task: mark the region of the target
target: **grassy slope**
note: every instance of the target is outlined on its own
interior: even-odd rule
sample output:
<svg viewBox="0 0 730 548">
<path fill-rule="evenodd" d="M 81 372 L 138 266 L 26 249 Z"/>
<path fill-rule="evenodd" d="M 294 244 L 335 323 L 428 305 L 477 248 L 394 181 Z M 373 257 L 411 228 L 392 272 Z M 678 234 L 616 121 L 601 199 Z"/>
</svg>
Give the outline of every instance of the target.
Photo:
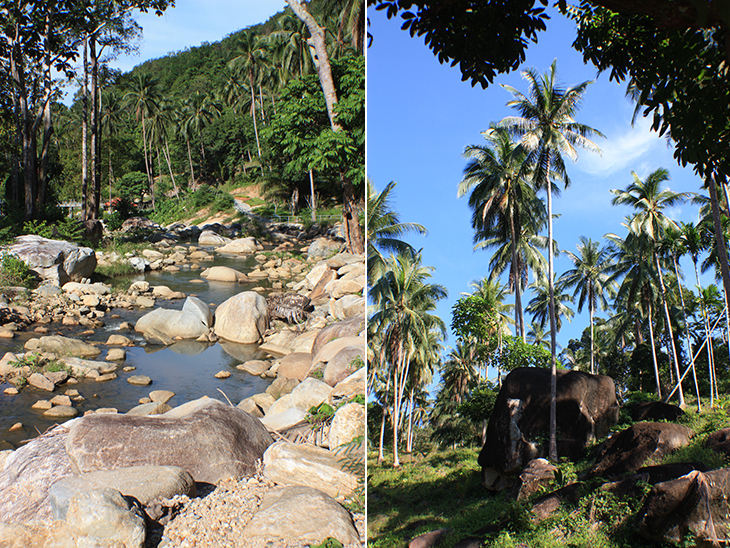
<svg viewBox="0 0 730 548">
<path fill-rule="evenodd" d="M 598 491 L 586 493 L 577 506 L 567 506 L 541 524 L 531 523 L 528 503 L 520 504 L 510 501 L 504 493 L 490 493 L 481 486 L 476 448 L 444 449 L 430 448 L 423 452 L 406 455 L 400 470 L 394 470 L 390 464 L 377 464 L 375 452 L 370 454 L 368 462 L 368 546 L 379 548 L 403 548 L 415 535 L 441 528 L 451 529 L 442 546 L 447 548 L 464 538 L 474 534 L 486 540 L 486 546 L 520 548 L 558 547 L 615 548 L 653 546 L 637 536 L 632 525 L 632 519 L 641 507 L 641 500 L 618 500 L 611 495 Z M 707 434 L 730 425 L 730 419 L 722 406 L 713 411 L 699 414 L 690 411 L 679 421 L 692 429 L 696 434 L 689 445 L 668 456 L 664 462 L 702 461 L 713 469 L 728 465 L 725 458 L 703 447 Z M 598 446 L 593 446 L 582 463 L 561 463 L 560 472 L 569 480 L 593 463 Z M 620 430 L 631 424 L 623 423 Z"/>
</svg>

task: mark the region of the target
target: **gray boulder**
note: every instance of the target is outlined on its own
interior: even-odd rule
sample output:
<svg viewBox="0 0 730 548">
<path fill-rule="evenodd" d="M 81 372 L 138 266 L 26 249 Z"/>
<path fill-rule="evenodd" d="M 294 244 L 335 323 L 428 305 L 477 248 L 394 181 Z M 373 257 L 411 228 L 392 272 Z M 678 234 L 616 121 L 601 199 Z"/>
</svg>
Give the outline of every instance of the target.
<svg viewBox="0 0 730 548">
<path fill-rule="evenodd" d="M 311 487 L 299 486 L 291 486 L 269 491 L 264 497 L 257 512 L 244 529 L 245 538 L 262 544 L 273 539 L 282 539 L 286 541 L 320 543 L 331 537 L 336 539 L 344 545 L 360 545 L 360 539 L 349 513 L 338 503 L 328 495 Z"/>
<path fill-rule="evenodd" d="M 89 278 L 94 271 L 97 263 L 94 250 L 87 247 L 81 247 L 65 241 L 47 239 L 36 235 L 26 235 L 16 238 L 15 242 L 7 247 L 6 251 L 23 260 L 33 272 L 37 273 L 43 280 L 54 285 L 61 286 L 70 281 L 80 281 L 85 278 Z"/>
<path fill-rule="evenodd" d="M 307 256 L 315 258 L 327 258 L 338 253 L 344 244 L 344 240 L 339 238 L 332 239 L 328 238 L 318 238 L 307 248 Z"/>
<path fill-rule="evenodd" d="M 216 400 L 206 398 L 186 404 L 163 415 L 153 417 L 124 415 L 90 415 L 80 419 L 71 427 L 66 443 L 66 448 L 76 473 L 145 465 L 179 466 L 188 471 L 196 482 L 218 483 L 223 478 L 248 476 L 254 472 L 256 460 L 261 459 L 272 439 L 259 420 L 238 409 L 223 404 Z"/>
<path fill-rule="evenodd" d="M 232 241 L 230 239 L 220 235 L 215 232 L 211 230 L 203 230 L 200 234 L 198 241 L 198 245 L 203 246 L 222 246 Z"/>
<path fill-rule="evenodd" d="M 218 307 L 215 313 L 215 335 L 229 341 L 246 344 L 257 343 L 261 341 L 265 332 L 269 326 L 269 320 L 266 299 L 257 293 L 250 291 L 244 291 L 228 299 Z"/>
<path fill-rule="evenodd" d="M 24 346 L 26 350 L 44 352 L 53 354 L 59 357 L 68 357 L 91 358 L 95 357 L 101 354 L 101 349 L 77 339 L 69 338 L 58 335 L 52 335 L 33 339 L 29 339 Z"/>
<path fill-rule="evenodd" d="M 161 333 L 170 338 L 180 337 L 184 339 L 194 339 L 207 334 L 212 324 L 212 313 L 208 305 L 195 297 L 187 297 L 181 310 L 175 310 L 158 308 L 141 317 L 134 326 L 136 331 L 144 334 L 150 332 L 154 334 Z"/>
</svg>

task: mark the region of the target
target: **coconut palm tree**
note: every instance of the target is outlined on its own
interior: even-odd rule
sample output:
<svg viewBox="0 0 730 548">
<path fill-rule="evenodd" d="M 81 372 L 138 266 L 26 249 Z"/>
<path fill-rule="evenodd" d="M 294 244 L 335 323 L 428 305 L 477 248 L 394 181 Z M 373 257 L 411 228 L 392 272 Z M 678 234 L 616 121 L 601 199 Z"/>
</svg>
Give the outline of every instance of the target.
<svg viewBox="0 0 730 548">
<path fill-rule="evenodd" d="M 509 86 L 504 86 L 515 98 L 506 104 L 517 110 L 520 115 L 503 119 L 499 125 L 506 128 L 519 137 L 528 154 L 527 161 L 535 166 L 533 172 L 533 181 L 537 189 L 545 189 L 547 193 L 548 249 L 553 249 L 552 181 L 557 179 L 563 182 L 566 188 L 570 182 L 564 162 L 564 156 L 576 161 L 578 147 L 597 152 L 601 150 L 588 138 L 594 135 L 603 136 L 597 130 L 575 121 L 580 101 L 590 80 L 566 89 L 558 85 L 556 60 L 549 70 L 540 77 L 533 68 L 522 72 L 529 85 L 528 96 Z M 557 463 L 556 424 L 556 329 L 553 255 L 548 253 L 548 284 L 551 326 L 551 388 L 549 458 Z"/>
<path fill-rule="evenodd" d="M 261 162 L 261 150 L 256 117 L 256 109 L 255 84 L 261 68 L 269 63 L 268 54 L 268 42 L 264 37 L 254 33 L 252 29 L 246 29 L 239 33 L 234 44 L 235 56 L 228 64 L 229 68 L 236 74 L 244 76 L 248 81 L 251 97 L 251 116 L 253 121 L 259 161 Z"/>
<path fill-rule="evenodd" d="M 656 268 L 656 272 L 658 277 L 668 333 L 669 343 L 677 378 L 681 378 L 678 357 L 675 346 L 671 320 L 666 295 L 666 289 L 658 252 L 658 246 L 665 234 L 668 227 L 677 225 L 667 217 L 664 212 L 668 208 L 683 203 L 689 195 L 661 189 L 663 183 L 669 179 L 668 171 L 663 168 L 659 168 L 647 176 L 646 181 L 641 181 L 637 174 L 632 171 L 633 181 L 625 190 L 614 189 L 610 192 L 616 195 L 612 201 L 612 205 L 629 205 L 639 212 L 632 216 L 629 223 L 629 230 L 639 237 L 647 238 L 651 244 L 652 250 L 651 257 Z M 680 382 L 678 393 L 681 408 L 685 405 L 682 386 Z"/>
<path fill-rule="evenodd" d="M 533 321 L 537 323 L 543 330 L 547 324 L 550 317 L 550 308 L 549 287 L 546 281 L 540 280 L 528 286 L 532 289 L 534 296 L 528 304 L 526 311 L 533 315 Z M 566 293 L 560 294 L 561 287 L 554 285 L 559 294 L 554 296 L 554 308 L 555 326 L 556 332 L 559 332 L 562 326 L 562 319 L 565 318 L 571 321 L 574 315 L 574 311 L 567 305 L 573 303 L 573 297 Z"/>
<path fill-rule="evenodd" d="M 390 369 L 393 404 L 391 414 L 393 430 L 393 466 L 401 466 L 398 455 L 399 425 L 411 361 L 417 353 L 420 344 L 427 340 L 432 329 L 439 329 L 445 337 L 446 330 L 443 321 L 431 313 L 435 308 L 436 302 L 447 295 L 446 289 L 441 285 L 428 283 L 433 267 L 422 267 L 420 254 L 404 253 L 387 259 L 386 273 L 378 279 L 370 291 L 374 304 L 374 311 L 370 320 L 376 326 L 374 332 L 381 337 L 381 344 Z"/>
<path fill-rule="evenodd" d="M 186 117 L 184 121 L 185 129 L 185 135 L 190 135 L 197 134 L 200 142 L 201 162 L 201 177 L 202 179 L 206 162 L 203 134 L 203 129 L 217 117 L 221 114 L 220 105 L 208 95 L 201 94 L 200 91 L 197 91 L 185 101 L 186 110 L 185 108 Z"/>
<path fill-rule="evenodd" d="M 157 81 L 150 73 L 138 73 L 132 81 L 128 90 L 122 99 L 134 110 L 135 116 L 135 121 L 140 122 L 141 121 L 144 157 L 149 187 L 151 191 L 153 188 L 152 171 L 151 164 L 148 153 L 148 138 L 147 121 L 154 116 L 159 109 L 162 98 L 161 91 Z"/>
<path fill-rule="evenodd" d="M 369 179 L 366 183 L 367 205 L 367 258 L 368 282 L 372 285 L 377 278 L 382 275 L 386 260 L 382 252 L 403 253 L 414 252 L 412 246 L 399 238 L 409 233 L 414 232 L 423 235 L 427 234 L 425 227 L 416 223 L 404 223 L 400 222 L 398 215 L 392 208 L 391 195 L 396 185 L 394 181 L 389 182 L 383 191 L 378 193 Z"/>
<path fill-rule="evenodd" d="M 492 125 L 483 133 L 488 145 L 469 145 L 463 156 L 469 160 L 464 170 L 464 176 L 458 187 L 457 196 L 462 197 L 469 194 L 469 205 L 472 211 L 472 226 L 475 232 L 474 240 L 477 245 L 489 241 L 491 246 L 509 241 L 510 257 L 510 288 L 515 294 L 515 322 L 520 336 L 525 340 L 526 334 L 521 296 L 523 283 L 518 251 L 523 234 L 536 234 L 545 224 L 545 210 L 542 201 L 537 198 L 534 187 L 530 183 L 531 170 L 525 161 L 526 153 L 522 145 L 513 142 L 507 129 Z M 495 270 L 491 269 L 490 277 L 495 276 Z"/>
<path fill-rule="evenodd" d="M 597 309 L 606 310 L 609 306 L 608 299 L 613 297 L 617 286 L 616 282 L 610 278 L 610 270 L 612 266 L 610 251 L 607 247 L 600 248 L 599 243 L 581 235 L 580 242 L 577 246 L 578 255 L 568 251 L 564 252 L 573 260 L 574 268 L 562 274 L 558 282 L 561 289 L 569 289 L 574 288 L 573 299 L 577 298 L 577 310 L 580 314 L 587 301 L 590 315 L 590 374 L 596 374 L 594 350 L 594 316 Z"/>
</svg>

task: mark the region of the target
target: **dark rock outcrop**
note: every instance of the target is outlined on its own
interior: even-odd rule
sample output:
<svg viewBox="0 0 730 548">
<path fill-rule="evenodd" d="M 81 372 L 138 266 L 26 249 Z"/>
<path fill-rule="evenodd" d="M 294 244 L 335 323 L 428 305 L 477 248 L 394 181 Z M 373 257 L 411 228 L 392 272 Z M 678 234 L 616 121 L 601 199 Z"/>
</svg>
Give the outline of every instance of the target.
<svg viewBox="0 0 730 548">
<path fill-rule="evenodd" d="M 499 490 L 508 487 L 515 479 L 509 475 L 518 473 L 531 459 L 547 456 L 547 443 L 549 432 L 550 370 L 534 368 L 519 368 L 511 372 L 505 379 L 499 393 L 488 425 L 486 442 L 479 456 L 479 463 L 482 468 L 483 482 L 487 488 Z M 579 458 L 589 442 L 605 436 L 618 419 L 618 407 L 614 382 L 610 377 L 593 375 L 577 371 L 557 371 L 557 408 L 558 454 L 573 459 Z"/>
<path fill-rule="evenodd" d="M 596 462 L 589 472 L 589 476 L 596 477 L 610 478 L 629 472 L 634 472 L 651 461 L 657 461 L 678 448 L 687 444 L 694 433 L 685 426 L 669 423 L 662 423 L 640 422 L 619 433 L 612 436 L 605 444 L 599 453 Z"/>
<path fill-rule="evenodd" d="M 725 428 L 710 434 L 705 441 L 705 446 L 719 453 L 730 456 L 730 428 Z"/>
<path fill-rule="evenodd" d="M 675 421 L 685 413 L 680 407 L 662 402 L 656 401 L 654 402 L 645 402 L 634 404 L 631 408 L 631 414 L 632 418 L 635 422 L 648 421 L 658 421 L 662 420 Z"/>
</svg>

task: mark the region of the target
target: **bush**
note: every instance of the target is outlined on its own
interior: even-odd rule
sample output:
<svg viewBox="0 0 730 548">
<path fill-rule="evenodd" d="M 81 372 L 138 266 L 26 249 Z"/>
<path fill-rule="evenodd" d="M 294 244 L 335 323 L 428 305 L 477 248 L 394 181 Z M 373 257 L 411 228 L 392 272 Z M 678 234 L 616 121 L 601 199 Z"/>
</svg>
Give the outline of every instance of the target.
<svg viewBox="0 0 730 548">
<path fill-rule="evenodd" d="M 2 258 L 2 262 L 0 262 L 0 286 L 22 286 L 31 289 L 37 286 L 37 280 L 34 274 L 30 270 L 27 264 L 12 254 L 6 253 Z"/>
<path fill-rule="evenodd" d="M 148 177 L 143 173 L 136 171 L 125 174 L 117 183 L 117 190 L 122 198 L 131 201 L 137 198 L 141 198 L 148 187 Z"/>
<path fill-rule="evenodd" d="M 235 200 L 230 194 L 226 193 L 220 193 L 215 200 L 214 207 L 216 211 L 222 211 L 230 209 L 234 207 Z"/>
<path fill-rule="evenodd" d="M 216 196 L 214 190 L 208 185 L 202 185 L 198 190 L 193 193 L 190 200 L 191 204 L 194 209 L 198 209 L 202 208 L 206 206 L 215 200 Z"/>
</svg>

